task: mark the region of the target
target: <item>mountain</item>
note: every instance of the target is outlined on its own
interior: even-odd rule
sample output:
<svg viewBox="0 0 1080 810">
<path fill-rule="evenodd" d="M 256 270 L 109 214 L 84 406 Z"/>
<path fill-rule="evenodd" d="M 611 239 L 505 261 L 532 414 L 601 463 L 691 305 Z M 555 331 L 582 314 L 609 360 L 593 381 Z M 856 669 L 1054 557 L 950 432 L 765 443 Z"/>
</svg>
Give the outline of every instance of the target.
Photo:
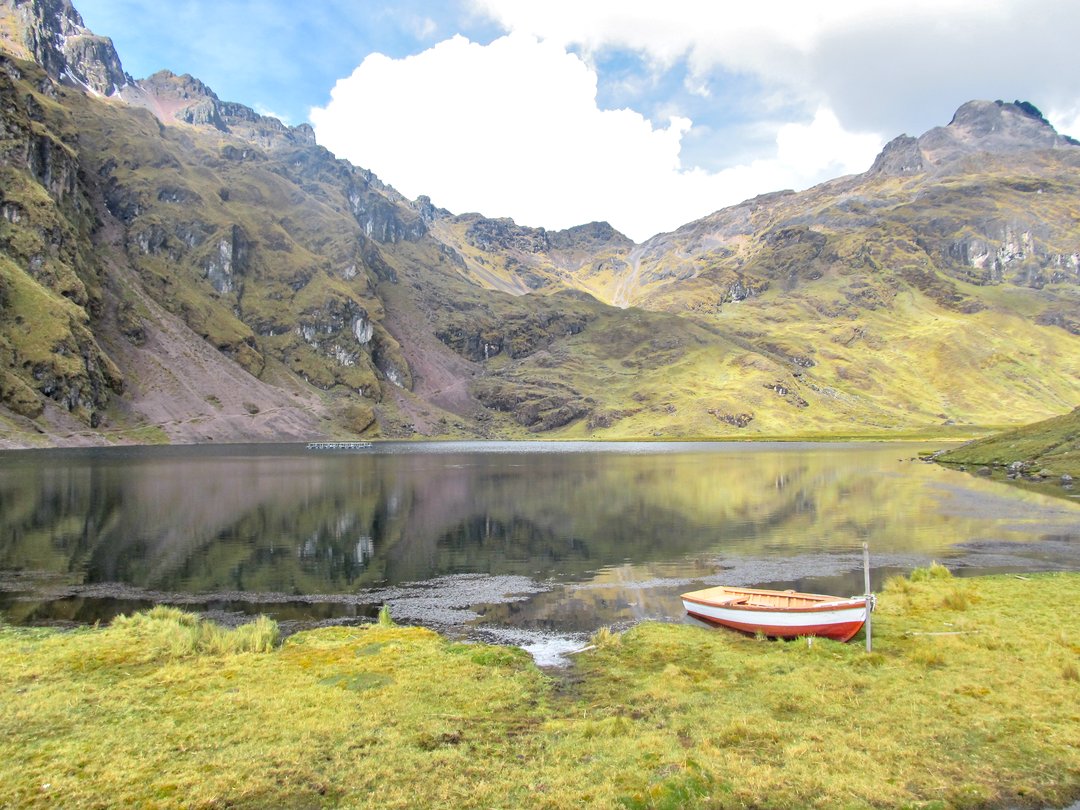
<svg viewBox="0 0 1080 810">
<path fill-rule="evenodd" d="M 827 389 L 907 413 L 920 420 L 937 415 L 943 421 L 1017 421 L 1067 409 L 1076 403 L 1077 351 L 1080 328 L 1080 232 L 1075 225 L 1080 189 L 1080 147 L 1057 134 L 1033 107 L 1024 103 L 971 102 L 961 107 L 951 123 L 916 138 L 902 136 L 890 142 L 867 173 L 830 182 L 801 193 L 782 192 L 751 200 L 647 241 L 635 254 L 626 297 L 635 306 L 692 314 L 748 341 L 753 348 L 806 369 L 796 390 L 806 399 Z"/>
<path fill-rule="evenodd" d="M 555 231 L 436 208 L 425 196 L 409 201 L 374 175 L 318 147 L 310 126 L 290 127 L 218 96 L 198 79 L 162 71 L 139 81 L 126 74 L 110 40 L 89 32 L 68 0 L 0 0 L 0 446 L 115 442 L 293 440 L 334 436 L 528 437 L 536 435 L 585 438 L 922 434 L 1033 421 L 1074 406 L 1080 397 L 1080 180 L 1080 146 L 1057 134 L 1030 103 L 969 102 L 946 127 L 892 140 L 868 171 L 807 190 L 764 195 L 637 244 L 603 222 Z"/>
</svg>

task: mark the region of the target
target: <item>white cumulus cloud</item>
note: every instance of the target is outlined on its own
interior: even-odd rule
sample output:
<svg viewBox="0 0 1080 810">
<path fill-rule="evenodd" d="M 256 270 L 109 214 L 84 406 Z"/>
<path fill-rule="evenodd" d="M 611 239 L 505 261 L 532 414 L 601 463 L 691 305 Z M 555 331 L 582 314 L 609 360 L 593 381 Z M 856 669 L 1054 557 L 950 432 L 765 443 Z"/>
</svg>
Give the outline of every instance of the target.
<svg viewBox="0 0 1080 810">
<path fill-rule="evenodd" d="M 831 0 L 756 0 L 752 4 L 713 0 L 597 0 L 472 0 L 473 8 L 506 29 L 582 50 L 587 56 L 609 49 L 627 49 L 641 54 L 661 68 L 685 58 L 695 76 L 705 80 L 717 71 L 751 76 L 784 97 L 789 105 L 812 109 L 824 103 L 849 127 L 915 135 L 947 121 L 958 106 L 971 99 L 1024 99 L 1046 109 L 1080 104 L 1080 73 L 1074 68 L 1075 36 L 1080 27 L 1080 4 L 1049 0 Z"/>
<path fill-rule="evenodd" d="M 1052 109 L 1046 113 L 1046 117 L 1059 133 L 1080 139 L 1080 103 L 1078 105 L 1068 109 Z"/>
<path fill-rule="evenodd" d="M 830 110 L 821 106 L 811 120 L 778 126 L 775 154 L 715 173 L 681 164 L 681 144 L 693 122 L 675 115 L 658 127 L 633 109 L 603 110 L 597 104 L 597 75 L 588 62 L 552 39 L 541 40 L 530 34 L 509 34 L 485 46 L 456 35 L 417 55 L 395 60 L 380 54 L 369 55 L 352 75 L 337 82 L 327 106 L 310 110 L 318 141 L 338 155 L 372 170 L 407 196 L 429 195 L 436 204 L 456 212 L 479 211 L 489 216 L 511 216 L 521 224 L 558 228 L 604 219 L 638 241 L 764 191 L 805 187 L 828 177 L 866 169 L 882 144 L 880 135 L 847 133 Z"/>
</svg>

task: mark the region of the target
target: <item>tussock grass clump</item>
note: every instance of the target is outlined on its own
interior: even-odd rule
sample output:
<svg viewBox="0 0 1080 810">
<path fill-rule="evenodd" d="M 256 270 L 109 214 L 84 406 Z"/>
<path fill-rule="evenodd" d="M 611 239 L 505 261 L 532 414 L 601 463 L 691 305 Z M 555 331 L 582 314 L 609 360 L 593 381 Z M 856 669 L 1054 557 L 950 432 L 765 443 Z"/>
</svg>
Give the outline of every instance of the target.
<svg viewBox="0 0 1080 810">
<path fill-rule="evenodd" d="M 927 568 L 914 568 L 908 576 L 898 575 L 890 577 L 884 582 L 884 590 L 895 596 L 901 596 L 906 597 L 919 591 L 917 583 L 922 583 L 943 580 L 953 580 L 953 575 L 947 567 L 934 561 Z"/>
<path fill-rule="evenodd" d="M 590 640 L 590 644 L 598 648 L 617 646 L 621 643 L 621 634 L 615 631 L 608 625 L 597 630 L 592 636 Z"/>
<path fill-rule="evenodd" d="M 276 622 L 265 616 L 259 616 L 255 621 L 241 626 L 228 633 L 223 633 L 220 638 L 226 643 L 217 651 L 224 652 L 242 652 L 265 653 L 269 652 L 276 647 L 280 639 L 280 630 Z"/>
<path fill-rule="evenodd" d="M 135 639 L 148 651 L 174 657 L 189 656 L 204 653 L 216 654 L 263 653 L 271 651 L 277 645 L 280 635 L 277 623 L 262 615 L 252 622 L 230 630 L 173 607 L 159 605 L 146 612 L 117 617 L 112 624 L 116 632 Z"/>
<path fill-rule="evenodd" d="M 894 596 L 911 593 L 913 589 L 911 584 L 911 580 L 906 576 L 900 575 L 895 575 L 886 579 L 884 583 L 883 589 Z"/>
<path fill-rule="evenodd" d="M 953 575 L 947 567 L 935 561 L 934 560 L 928 568 L 917 568 L 912 571 L 909 577 L 910 582 L 923 582 L 935 580 L 952 579 Z"/>
<path fill-rule="evenodd" d="M 946 593 L 942 598 L 941 605 L 944 608 L 955 611 L 965 611 L 978 597 L 972 594 L 967 590 L 959 588 L 954 588 Z"/>
<path fill-rule="evenodd" d="M 449 642 L 429 630 L 373 624 L 300 633 L 260 655 L 240 654 L 249 641 L 224 650 L 204 621 L 165 607 L 106 627 L 65 633 L 0 626 L 0 806 L 265 806 L 627 808 L 1064 806 L 1080 797 L 1080 704 L 1077 700 L 1079 615 L 1060 606 L 1080 603 L 1080 574 L 955 579 L 939 577 L 898 580 L 882 592 L 874 621 L 874 652 L 824 639 L 764 642 L 724 630 L 647 622 L 620 634 L 601 629 L 565 678 L 545 676 L 520 649 Z M 962 612 L 941 607 L 954 591 L 966 595 Z"/>
</svg>

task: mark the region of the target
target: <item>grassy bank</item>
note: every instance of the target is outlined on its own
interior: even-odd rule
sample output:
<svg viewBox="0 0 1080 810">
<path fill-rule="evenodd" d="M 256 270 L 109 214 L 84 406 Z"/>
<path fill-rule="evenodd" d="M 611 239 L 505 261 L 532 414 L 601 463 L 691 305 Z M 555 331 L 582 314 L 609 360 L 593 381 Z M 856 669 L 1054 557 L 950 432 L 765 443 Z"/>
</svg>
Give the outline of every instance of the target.
<svg viewBox="0 0 1080 810">
<path fill-rule="evenodd" d="M 991 436 L 948 451 L 938 457 L 940 461 L 953 464 L 984 465 L 1000 467 L 1019 462 L 1025 473 L 1038 473 L 1043 470 L 1048 478 L 1068 474 L 1080 479 L 1080 406 L 1071 412 L 1051 419 Z"/>
<path fill-rule="evenodd" d="M 860 640 L 846 645 L 820 640 L 777 643 L 683 625 L 643 624 L 622 635 L 601 633 L 567 676 L 548 677 L 518 650 L 452 643 L 427 630 L 380 625 L 304 632 L 277 646 L 272 622 L 226 633 L 167 608 L 101 629 L 64 632 L 0 628 L 0 806 L 529 807 L 1054 806 L 1080 796 L 1080 574 L 954 579 L 939 571 L 889 583 L 875 615 L 875 652 L 867 655 Z"/>
</svg>

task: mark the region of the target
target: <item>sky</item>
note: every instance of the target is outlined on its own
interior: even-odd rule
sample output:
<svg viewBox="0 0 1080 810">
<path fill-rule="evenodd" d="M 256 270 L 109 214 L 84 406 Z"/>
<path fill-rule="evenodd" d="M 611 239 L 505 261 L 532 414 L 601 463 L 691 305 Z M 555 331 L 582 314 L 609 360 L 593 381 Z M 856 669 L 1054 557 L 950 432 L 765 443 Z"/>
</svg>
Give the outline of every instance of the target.
<svg viewBox="0 0 1080 810">
<path fill-rule="evenodd" d="M 834 177 L 865 171 L 888 139 L 947 124 L 958 107 L 970 99 L 1026 100 L 1036 105 L 1060 131 L 1080 138 L 1080 74 L 1073 57 L 1080 28 L 1080 4 L 1067 0 L 695 0 L 308 0 L 74 0 L 89 29 L 112 38 L 126 70 L 138 79 L 163 68 L 199 77 L 224 100 L 241 102 L 293 125 L 310 121 L 320 145 L 372 172 L 410 198 L 425 195 L 453 213 L 477 212 L 555 230 L 603 219 L 638 242 L 759 194 L 790 188 L 799 190 Z"/>
</svg>

